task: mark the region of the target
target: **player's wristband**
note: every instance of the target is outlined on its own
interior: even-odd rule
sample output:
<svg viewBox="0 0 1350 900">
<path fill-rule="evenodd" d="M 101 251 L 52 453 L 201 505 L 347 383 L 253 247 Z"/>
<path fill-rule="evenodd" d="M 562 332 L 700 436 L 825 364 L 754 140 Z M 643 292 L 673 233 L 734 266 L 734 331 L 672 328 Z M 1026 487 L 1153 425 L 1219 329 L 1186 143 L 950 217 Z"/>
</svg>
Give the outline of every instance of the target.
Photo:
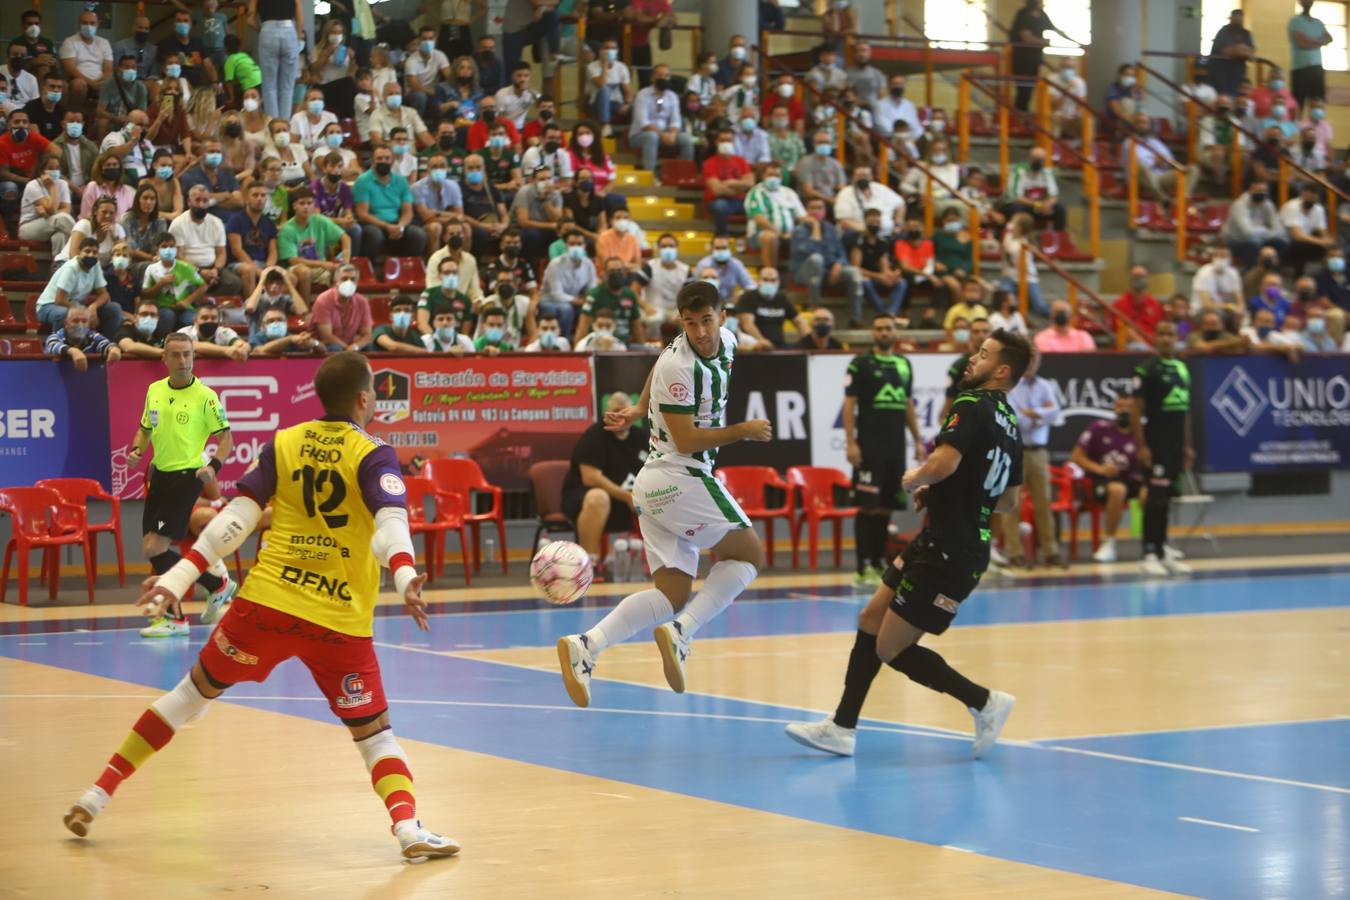
<svg viewBox="0 0 1350 900">
<path fill-rule="evenodd" d="M 221 471 L 223 464 L 221 460 L 217 457 L 214 457 L 209 460 L 208 464 L 213 470 L 217 474 Z"/>
</svg>

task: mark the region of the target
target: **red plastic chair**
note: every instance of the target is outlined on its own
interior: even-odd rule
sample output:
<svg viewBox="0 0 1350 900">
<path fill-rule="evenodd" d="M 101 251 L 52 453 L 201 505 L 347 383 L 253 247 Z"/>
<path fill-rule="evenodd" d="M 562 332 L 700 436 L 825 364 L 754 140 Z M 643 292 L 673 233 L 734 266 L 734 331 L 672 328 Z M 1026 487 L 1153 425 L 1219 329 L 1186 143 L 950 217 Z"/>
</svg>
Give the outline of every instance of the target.
<svg viewBox="0 0 1350 900">
<path fill-rule="evenodd" d="M 425 564 L 429 582 L 444 571 L 444 537 L 446 532 L 455 531 L 459 537 L 466 586 L 471 585 L 472 574 L 468 554 L 468 543 L 460 496 L 439 491 L 430 479 L 421 477 L 405 477 L 404 481 L 408 492 L 408 511 L 411 534 L 423 534 Z M 433 512 L 431 520 L 426 517 L 426 502 L 432 500 Z"/>
<path fill-rule="evenodd" d="M 389 324 L 391 321 L 391 297 L 388 295 L 374 296 L 369 298 L 373 322 L 376 325 Z"/>
<path fill-rule="evenodd" d="M 819 532 L 822 521 L 834 520 L 834 564 L 837 569 L 842 563 L 842 520 L 854 518 L 858 513 L 858 507 L 841 507 L 834 504 L 833 488 L 851 489 L 850 478 L 841 470 L 829 467 L 795 466 L 787 469 L 787 480 L 800 498 L 801 506 L 794 529 L 794 545 L 799 545 L 801 528 L 804 523 L 808 529 L 810 571 L 816 571 L 818 567 Z M 793 568 L 798 569 L 798 554 L 794 548 Z"/>
<path fill-rule="evenodd" d="M 0 334 L 13 334 L 20 335 L 26 332 L 26 324 L 20 322 L 15 319 L 7 299 L 0 295 Z"/>
<path fill-rule="evenodd" d="M 32 550 L 41 549 L 43 553 L 42 578 L 49 576 L 49 599 L 55 599 L 59 588 L 60 570 L 59 547 L 79 544 L 83 550 L 87 591 L 90 603 L 94 603 L 94 573 L 84 508 L 65 503 L 57 492 L 49 488 L 35 486 L 0 489 L 0 512 L 8 513 L 12 521 L 12 535 L 5 549 L 3 568 L 0 572 L 0 602 L 4 602 L 12 556 L 18 552 L 19 605 L 27 605 L 29 558 Z"/>
<path fill-rule="evenodd" d="M 1077 560 L 1077 515 L 1078 505 L 1074 485 L 1073 473 L 1069 467 L 1052 465 L 1048 467 L 1050 495 L 1050 509 L 1052 520 L 1057 521 L 1055 517 L 1059 514 L 1065 514 L 1068 520 L 1070 533 L 1070 559 Z M 1034 507 L 1030 492 L 1024 489 L 1021 493 L 1020 519 L 1032 527 L 1027 539 L 1031 544 L 1026 548 L 1028 560 L 1034 558 L 1039 542 L 1035 524 Z"/>
<path fill-rule="evenodd" d="M 85 478 L 50 478 L 37 481 L 35 486 L 52 489 L 69 505 L 84 508 L 92 561 L 97 572 L 97 534 L 108 533 L 113 536 L 118 566 L 119 584 L 125 586 L 125 568 L 121 524 L 120 498 L 105 491 L 97 480 Z M 88 504 L 91 500 L 110 503 L 110 519 L 102 522 L 87 522 Z M 61 520 L 68 518 L 63 515 Z"/>
<path fill-rule="evenodd" d="M 696 163 L 692 160 L 671 159 L 662 161 L 660 169 L 660 179 L 663 186 L 694 190 L 701 190 L 704 186 L 704 180 Z"/>
<path fill-rule="evenodd" d="M 372 293 L 378 291 L 386 290 L 384 283 L 376 278 L 370 258 L 359 255 L 352 260 L 358 271 L 358 290 L 364 293 Z"/>
<path fill-rule="evenodd" d="M 416 257 L 391 257 L 386 259 L 384 267 L 384 280 L 391 290 L 406 291 L 421 291 L 425 288 L 426 272 L 425 267 L 421 259 Z"/>
<path fill-rule="evenodd" d="M 797 539 L 792 487 L 770 466 L 728 466 L 717 470 L 715 474 L 752 522 L 758 520 L 764 522 L 767 559 L 769 566 L 773 566 L 774 520 L 779 518 L 786 519 L 793 544 L 794 561 L 797 555 Z M 785 492 L 785 500 L 780 506 L 766 507 L 766 492 L 769 487 Z"/>
<path fill-rule="evenodd" d="M 1051 257 L 1062 261 L 1075 262 L 1092 261 L 1093 257 L 1088 253 L 1076 247 L 1068 231 L 1061 231 L 1045 230 L 1040 233 L 1040 243 L 1042 252 Z"/>
<path fill-rule="evenodd" d="M 465 458 L 443 458 L 429 460 L 424 463 L 422 474 L 435 483 L 437 492 L 458 495 L 465 511 L 464 520 L 471 528 L 473 540 L 474 571 L 481 571 L 481 524 L 488 522 L 496 522 L 503 573 L 508 573 L 506 533 L 501 488 L 487 482 L 482 470 L 474 460 Z M 475 513 L 474 492 L 489 494 L 492 500 L 491 509 L 482 513 Z"/>
</svg>

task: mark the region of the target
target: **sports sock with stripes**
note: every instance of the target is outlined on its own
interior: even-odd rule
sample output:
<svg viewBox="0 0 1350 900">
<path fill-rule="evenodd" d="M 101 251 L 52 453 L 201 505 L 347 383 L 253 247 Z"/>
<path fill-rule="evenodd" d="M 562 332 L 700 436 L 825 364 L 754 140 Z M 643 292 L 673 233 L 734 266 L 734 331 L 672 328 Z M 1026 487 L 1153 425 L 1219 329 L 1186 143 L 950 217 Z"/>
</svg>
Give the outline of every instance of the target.
<svg viewBox="0 0 1350 900">
<path fill-rule="evenodd" d="M 96 784 L 111 796 L 122 782 L 141 767 L 170 741 L 178 729 L 202 715 L 211 698 L 204 697 L 193 683 L 189 674 L 173 690 L 160 697 L 142 714 L 98 778 Z"/>
<path fill-rule="evenodd" d="M 384 804 L 394 825 L 404 820 L 416 818 L 416 807 L 412 777 L 406 756 L 390 728 L 385 728 L 375 734 L 355 742 L 367 765 L 373 788 Z"/>
</svg>

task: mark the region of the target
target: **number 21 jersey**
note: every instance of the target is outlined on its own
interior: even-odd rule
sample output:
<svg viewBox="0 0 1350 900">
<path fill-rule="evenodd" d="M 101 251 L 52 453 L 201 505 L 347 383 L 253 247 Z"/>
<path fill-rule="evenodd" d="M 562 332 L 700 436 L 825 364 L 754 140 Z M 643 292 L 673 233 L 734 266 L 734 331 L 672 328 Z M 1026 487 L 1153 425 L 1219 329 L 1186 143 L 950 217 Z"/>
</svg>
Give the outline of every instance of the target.
<svg viewBox="0 0 1350 900">
<path fill-rule="evenodd" d="M 930 488 L 926 502 L 929 513 L 927 530 L 940 550 L 955 564 L 972 566 L 972 574 L 982 573 L 988 564 L 991 533 L 990 518 L 997 502 L 1007 488 L 1022 484 L 1022 443 L 1016 416 L 1002 391 L 972 390 L 958 395 L 937 438 L 938 445 L 948 444 L 963 455 L 954 474 Z"/>
<path fill-rule="evenodd" d="M 280 430 L 260 453 L 257 466 L 237 482 L 238 491 L 262 505 L 272 501 L 272 521 L 256 566 L 250 571 L 239 592 L 242 597 L 350 636 L 365 637 L 372 634 L 373 610 L 379 587 L 379 564 L 371 551 L 375 512 L 384 507 L 404 507 L 407 496 L 395 450 L 343 417 L 329 417 Z"/>
</svg>

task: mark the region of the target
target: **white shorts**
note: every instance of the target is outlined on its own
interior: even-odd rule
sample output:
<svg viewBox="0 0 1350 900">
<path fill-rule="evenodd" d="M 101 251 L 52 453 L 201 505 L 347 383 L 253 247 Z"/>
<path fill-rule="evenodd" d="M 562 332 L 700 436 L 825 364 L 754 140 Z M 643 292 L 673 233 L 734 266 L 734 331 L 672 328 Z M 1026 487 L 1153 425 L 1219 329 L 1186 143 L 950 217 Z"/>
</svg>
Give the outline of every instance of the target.
<svg viewBox="0 0 1350 900">
<path fill-rule="evenodd" d="M 650 571 L 666 567 L 678 569 L 693 576 L 697 574 L 700 551 L 712 548 L 731 530 L 750 527 L 750 522 L 734 499 L 714 477 L 674 466 L 645 466 L 635 478 L 633 493 Z"/>
</svg>

